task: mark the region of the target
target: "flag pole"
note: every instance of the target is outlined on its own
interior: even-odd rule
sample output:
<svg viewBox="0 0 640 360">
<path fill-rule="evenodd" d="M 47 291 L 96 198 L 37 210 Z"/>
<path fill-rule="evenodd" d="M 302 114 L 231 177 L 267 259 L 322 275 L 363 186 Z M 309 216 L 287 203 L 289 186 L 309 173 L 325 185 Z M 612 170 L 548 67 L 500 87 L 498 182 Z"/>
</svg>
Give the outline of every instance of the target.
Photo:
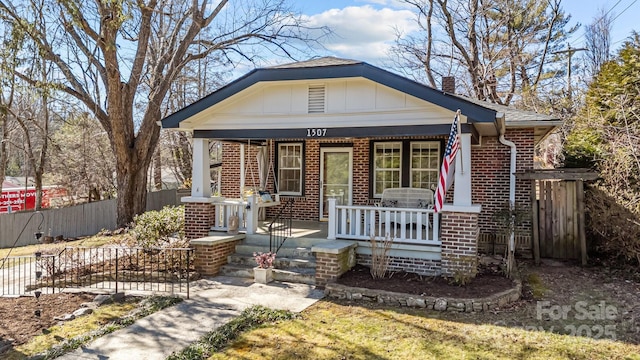
<svg viewBox="0 0 640 360">
<path fill-rule="evenodd" d="M 459 108 L 456 112 L 457 124 L 457 135 L 460 139 L 458 143 L 459 152 L 461 152 L 462 148 L 462 143 L 461 139 L 460 137 L 462 133 L 461 130 L 461 126 L 460 117 L 461 111 Z M 460 164 L 460 168 L 461 174 L 465 174 L 464 173 L 463 159 L 461 158 Z"/>
</svg>

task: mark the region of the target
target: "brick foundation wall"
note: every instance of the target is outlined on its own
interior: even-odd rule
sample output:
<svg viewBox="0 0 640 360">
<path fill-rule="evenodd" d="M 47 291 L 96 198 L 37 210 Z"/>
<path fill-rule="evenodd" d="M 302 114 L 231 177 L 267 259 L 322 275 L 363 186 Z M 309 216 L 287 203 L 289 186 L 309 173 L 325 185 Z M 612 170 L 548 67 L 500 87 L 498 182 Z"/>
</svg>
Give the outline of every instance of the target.
<svg viewBox="0 0 640 360">
<path fill-rule="evenodd" d="M 427 276 L 439 276 L 441 273 L 441 260 L 435 260 L 412 258 L 390 256 L 388 271 L 400 271 L 411 272 Z M 370 254 L 357 254 L 357 263 L 371 268 L 372 263 Z"/>
<path fill-rule="evenodd" d="M 191 244 L 191 247 L 194 248 L 194 266 L 196 271 L 202 276 L 215 276 L 219 274 L 221 267 L 227 263 L 228 256 L 234 253 L 236 245 L 242 240 L 235 240 L 212 245 L 196 244 Z"/>
<path fill-rule="evenodd" d="M 442 275 L 447 277 L 455 275 L 458 272 L 474 274 L 477 267 L 477 259 L 479 228 L 479 215 L 474 213 L 458 213 L 446 212 L 441 214 L 441 255 Z"/>
<path fill-rule="evenodd" d="M 212 226 L 215 214 L 215 207 L 209 203 L 188 203 L 183 204 L 185 205 L 185 237 L 190 240 L 208 236 L 211 226 Z"/>
</svg>

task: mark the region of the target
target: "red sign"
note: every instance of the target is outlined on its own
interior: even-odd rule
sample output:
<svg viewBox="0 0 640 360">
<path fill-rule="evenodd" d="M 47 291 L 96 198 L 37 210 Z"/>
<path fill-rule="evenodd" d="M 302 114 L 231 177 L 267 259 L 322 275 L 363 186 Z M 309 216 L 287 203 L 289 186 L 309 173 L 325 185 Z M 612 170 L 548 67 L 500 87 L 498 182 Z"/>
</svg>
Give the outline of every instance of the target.
<svg viewBox="0 0 640 360">
<path fill-rule="evenodd" d="M 36 192 L 34 187 L 30 187 L 26 189 L 14 188 L 3 190 L 0 199 L 0 213 L 5 213 L 9 212 L 9 206 L 12 212 L 23 210 L 35 210 Z M 42 196 L 41 207 L 46 209 L 50 205 L 49 201 L 51 193 L 56 192 L 57 189 L 42 189 Z"/>
</svg>

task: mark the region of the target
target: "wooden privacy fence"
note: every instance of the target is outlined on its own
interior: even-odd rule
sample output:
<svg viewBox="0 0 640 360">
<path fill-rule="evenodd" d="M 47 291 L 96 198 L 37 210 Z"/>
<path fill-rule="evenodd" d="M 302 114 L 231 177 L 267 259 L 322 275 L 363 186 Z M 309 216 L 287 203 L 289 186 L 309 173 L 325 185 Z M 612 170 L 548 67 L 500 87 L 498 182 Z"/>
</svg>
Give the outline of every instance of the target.
<svg viewBox="0 0 640 360">
<path fill-rule="evenodd" d="M 536 264 L 540 263 L 540 257 L 563 259 L 580 259 L 584 266 L 587 261 L 587 253 L 585 229 L 584 180 L 595 180 L 598 175 L 585 169 L 552 169 L 548 170 L 529 170 L 523 173 L 517 174 L 519 179 L 531 180 L 531 193 L 533 236 L 533 253 Z"/>
<path fill-rule="evenodd" d="M 61 235 L 66 238 L 92 235 L 97 233 L 103 229 L 112 230 L 116 229 L 116 199 L 111 199 L 97 202 L 89 203 L 58 209 L 45 209 L 41 211 L 42 216 L 32 216 L 34 212 L 23 212 L 0 215 L 0 249 L 12 246 L 24 227 L 24 231 L 16 243 L 21 246 L 39 243 L 34 236 L 40 225 L 40 230 L 45 235 L 57 236 Z M 167 205 L 178 205 L 180 201 L 176 194 L 176 189 L 148 193 L 146 210 L 158 210 Z"/>
</svg>

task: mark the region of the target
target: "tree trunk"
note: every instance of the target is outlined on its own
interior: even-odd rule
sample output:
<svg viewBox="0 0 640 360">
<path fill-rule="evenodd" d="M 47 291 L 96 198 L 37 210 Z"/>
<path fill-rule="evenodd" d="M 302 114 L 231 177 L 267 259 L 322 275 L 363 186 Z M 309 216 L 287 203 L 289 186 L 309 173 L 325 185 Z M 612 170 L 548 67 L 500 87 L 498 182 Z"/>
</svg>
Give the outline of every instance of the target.
<svg viewBox="0 0 640 360">
<path fill-rule="evenodd" d="M 42 207 L 42 187 L 43 189 L 42 175 L 43 175 L 41 171 L 36 170 L 35 172 L 34 170 L 34 178 L 36 194 L 34 211 L 40 211 Z"/>
<path fill-rule="evenodd" d="M 159 148 L 155 152 L 153 163 L 153 172 L 154 188 L 157 190 L 162 190 L 162 174 L 161 153 Z"/>
<path fill-rule="evenodd" d="M 114 131 L 110 139 L 115 152 L 117 187 L 117 227 L 125 227 L 132 222 L 134 216 L 143 213 L 146 209 L 148 174 L 149 169 L 158 140 L 161 129 L 156 125 L 155 121 L 160 119 L 160 111 L 150 110 L 145 115 L 143 121 L 143 127 L 136 136 L 127 131 L 119 131 L 120 126 L 125 128 L 133 124 L 131 112 L 123 112 L 117 111 L 111 115 Z M 114 146 L 113 142 L 126 142 L 133 146 Z M 127 138 L 127 132 L 131 137 Z"/>
<path fill-rule="evenodd" d="M 6 167 L 8 159 L 7 152 L 6 142 L 8 125 L 7 124 L 7 116 L 3 116 L 5 117 L 0 121 L 0 195 L 2 192 L 2 185 L 5 178 Z"/>
<path fill-rule="evenodd" d="M 117 227 L 125 227 L 131 223 L 135 215 L 143 213 L 146 209 L 147 183 L 147 174 L 148 165 L 137 164 L 131 161 L 130 163 L 117 166 L 117 182 L 118 186 L 117 193 Z M 128 170 L 122 172 L 123 165 Z"/>
</svg>

